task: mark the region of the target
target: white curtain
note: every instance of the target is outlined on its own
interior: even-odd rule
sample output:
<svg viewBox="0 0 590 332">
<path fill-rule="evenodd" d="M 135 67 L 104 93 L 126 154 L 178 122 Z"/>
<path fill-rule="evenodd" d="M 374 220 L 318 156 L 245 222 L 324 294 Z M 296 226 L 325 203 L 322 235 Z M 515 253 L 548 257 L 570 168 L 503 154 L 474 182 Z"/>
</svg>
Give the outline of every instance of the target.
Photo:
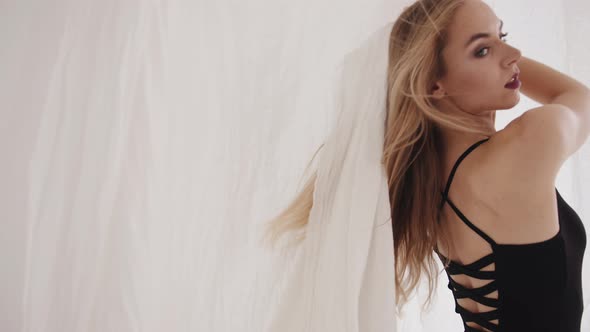
<svg viewBox="0 0 590 332">
<path fill-rule="evenodd" d="M 295 269 L 294 260 L 281 258 L 258 245 L 263 223 L 282 209 L 300 187 L 300 180 L 307 162 L 334 126 L 336 115 L 330 108 L 334 71 L 345 55 L 398 15 L 412 1 L 358 0 L 240 0 L 56 0 L 49 2 L 25 0 L 0 0 L 0 150 L 2 158 L 0 169 L 0 331 L 265 331 Z M 582 0 L 487 1 L 505 23 L 509 42 L 521 49 L 523 54 L 552 66 L 590 86 L 590 47 L 586 38 L 590 27 L 590 3 Z M 391 317 L 398 331 L 458 331 L 462 328 L 443 274 L 432 310 L 421 315 L 419 308 L 427 293 L 424 284 L 402 317 Z M 562 167 L 556 186 L 590 230 L 590 147 L 588 143 Z M 498 112 L 497 130 L 536 104 L 525 97 L 513 110 Z M 585 258 L 583 270 L 584 305 L 590 307 L 590 265 Z M 590 314 L 585 310 L 581 331 L 590 331 Z M 357 331 L 358 326 L 344 325 L 344 331 Z"/>
</svg>

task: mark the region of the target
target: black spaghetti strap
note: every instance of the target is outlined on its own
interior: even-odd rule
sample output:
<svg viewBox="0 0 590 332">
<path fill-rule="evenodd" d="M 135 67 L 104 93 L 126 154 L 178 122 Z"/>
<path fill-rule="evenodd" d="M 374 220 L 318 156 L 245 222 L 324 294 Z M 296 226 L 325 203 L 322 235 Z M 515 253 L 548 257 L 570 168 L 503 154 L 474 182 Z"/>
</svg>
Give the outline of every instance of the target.
<svg viewBox="0 0 590 332">
<path fill-rule="evenodd" d="M 494 246 L 496 245 L 496 242 L 490 237 L 482 231 L 467 219 L 464 215 L 447 196 L 447 201 L 455 212 L 465 224 L 478 234 L 491 245 Z"/>
<path fill-rule="evenodd" d="M 446 184 L 445 191 L 441 193 L 443 197 L 441 201 L 440 207 L 441 209 L 444 205 L 445 199 L 448 195 L 451 183 L 454 177 L 454 175 L 459 165 L 465 157 L 481 144 L 490 139 L 486 138 L 471 145 L 458 159 L 455 163 L 450 174 Z"/>
<path fill-rule="evenodd" d="M 495 241 L 469 221 L 450 199 L 448 196 L 451 184 L 457 169 L 460 164 L 467 156 L 470 153 L 476 148 L 483 143 L 489 140 L 489 138 L 486 138 L 475 143 L 468 148 L 458 159 L 455 163 L 449 176 L 444 192 L 441 192 L 443 199 L 440 207 L 443 208 L 445 200 L 449 203 L 451 207 L 464 223 L 489 243 L 494 246 L 496 245 Z"/>
<path fill-rule="evenodd" d="M 467 156 L 470 153 L 476 148 L 483 143 L 489 140 L 489 138 L 486 138 L 471 145 L 458 159 L 455 163 L 451 172 L 445 188 L 444 197 L 447 197 L 450 187 L 452 181 L 454 177 L 454 175 L 459 165 Z"/>
</svg>

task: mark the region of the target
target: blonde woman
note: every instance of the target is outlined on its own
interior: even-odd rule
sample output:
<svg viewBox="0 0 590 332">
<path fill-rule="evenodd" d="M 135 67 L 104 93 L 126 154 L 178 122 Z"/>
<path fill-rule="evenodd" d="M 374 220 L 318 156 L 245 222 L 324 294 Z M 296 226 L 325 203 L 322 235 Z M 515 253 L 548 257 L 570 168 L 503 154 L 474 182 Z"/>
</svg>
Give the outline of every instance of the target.
<svg viewBox="0 0 590 332">
<path fill-rule="evenodd" d="M 583 145 L 590 132 L 590 90 L 578 81 L 529 58 L 507 42 L 504 24 L 487 4 L 479 0 L 426 0 L 416 2 L 404 10 L 394 24 L 390 34 L 385 129 L 382 163 L 387 175 L 395 262 L 396 305 L 403 306 L 423 275 L 428 277 L 431 296 L 438 274 L 435 253 L 444 265 L 449 282 L 448 287 L 455 299 L 455 311 L 461 316 L 465 331 L 544 331 L 579 332 L 583 307 L 582 298 L 581 267 L 586 244 L 586 233 L 580 217 L 563 199 L 555 187 L 556 177 L 563 163 Z M 312 206 L 316 174 L 312 174 L 299 196 L 272 222 L 269 231 L 273 241 L 286 232 L 300 231 L 304 234 Z M 512 109 L 520 101 L 520 92 L 543 105 L 527 111 L 500 131 L 495 130 L 495 112 Z"/>
</svg>

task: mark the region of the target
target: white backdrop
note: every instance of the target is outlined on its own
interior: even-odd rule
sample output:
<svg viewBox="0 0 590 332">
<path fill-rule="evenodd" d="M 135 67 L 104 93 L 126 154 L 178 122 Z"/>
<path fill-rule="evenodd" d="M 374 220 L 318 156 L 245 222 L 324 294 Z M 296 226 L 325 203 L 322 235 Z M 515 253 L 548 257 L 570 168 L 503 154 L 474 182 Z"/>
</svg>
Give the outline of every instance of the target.
<svg viewBox="0 0 590 332">
<path fill-rule="evenodd" d="M 49 2 L 25 0 L 0 0 L 0 145 L 2 160 L 0 168 L 0 331 L 263 331 L 292 265 L 257 246 L 262 223 L 278 212 L 296 193 L 304 167 L 334 124 L 334 115 L 326 106 L 331 97 L 330 80 L 342 57 L 380 27 L 394 19 L 409 1 L 358 0 L 240 1 L 216 0 L 56 0 Z M 582 0 L 488 1 L 505 24 L 508 40 L 526 55 L 560 70 L 590 86 L 590 48 L 586 34 L 590 29 L 590 3 Z M 433 310 L 420 317 L 418 309 L 426 289 L 422 288 L 398 326 L 400 331 L 458 331 L 462 328 L 443 274 Z M 556 186 L 590 229 L 590 144 L 586 144 L 562 169 Z M 522 95 L 521 103 L 512 110 L 498 112 L 497 130 L 536 104 Z M 590 264 L 584 259 L 584 304 L 590 307 Z M 590 331 L 590 314 L 586 309 L 581 331 Z"/>
</svg>

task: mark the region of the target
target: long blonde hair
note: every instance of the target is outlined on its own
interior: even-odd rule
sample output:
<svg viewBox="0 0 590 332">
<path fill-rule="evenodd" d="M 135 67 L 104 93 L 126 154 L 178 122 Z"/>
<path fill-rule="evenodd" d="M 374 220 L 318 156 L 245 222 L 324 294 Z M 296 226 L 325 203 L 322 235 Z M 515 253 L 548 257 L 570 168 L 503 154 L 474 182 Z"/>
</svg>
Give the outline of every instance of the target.
<svg viewBox="0 0 590 332">
<path fill-rule="evenodd" d="M 439 221 L 440 217 L 441 189 L 444 184 L 442 170 L 440 128 L 444 127 L 468 133 L 475 133 L 487 136 L 493 134 L 470 119 L 451 116 L 437 110 L 429 93 L 436 81 L 446 75 L 446 69 L 442 56 L 442 51 L 448 40 L 448 28 L 463 0 L 420 0 L 405 8 L 393 25 L 390 36 L 387 81 L 388 87 L 386 104 L 387 110 L 382 163 L 385 167 L 388 180 L 394 248 L 396 293 L 396 303 L 400 311 L 416 287 L 424 270 L 429 280 L 429 293 L 425 304 L 431 303 L 433 291 L 437 285 L 438 270 L 433 252 L 439 239 L 448 249 L 449 237 Z M 303 188 L 285 210 L 269 222 L 265 236 L 273 245 L 285 233 L 295 234 L 295 245 L 305 238 L 305 231 L 313 201 L 313 194 L 317 170 L 310 175 Z"/>
</svg>

